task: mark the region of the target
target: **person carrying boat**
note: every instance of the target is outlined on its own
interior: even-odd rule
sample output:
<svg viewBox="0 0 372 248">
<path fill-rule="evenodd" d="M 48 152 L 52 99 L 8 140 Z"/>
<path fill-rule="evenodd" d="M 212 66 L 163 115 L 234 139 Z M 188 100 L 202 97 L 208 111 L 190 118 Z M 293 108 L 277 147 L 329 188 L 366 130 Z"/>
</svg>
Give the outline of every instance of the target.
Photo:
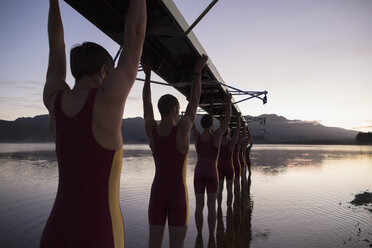
<svg viewBox="0 0 372 248">
<path fill-rule="evenodd" d="M 232 201 L 232 188 L 234 177 L 233 152 L 237 141 L 239 137 L 239 132 L 236 130 L 240 130 L 240 112 L 237 118 L 237 125 L 234 132 L 233 131 L 234 135 L 230 138 L 230 134 L 227 129 L 224 135 L 221 142 L 218 164 L 219 186 L 217 203 L 218 201 L 218 207 L 221 207 L 223 187 L 224 183 L 224 179 L 226 179 L 227 199 L 227 206 L 231 207 Z"/>
<path fill-rule="evenodd" d="M 252 149 L 253 143 L 253 138 L 248 128 L 249 141 L 248 144 L 249 144 L 246 148 L 245 155 L 245 159 L 247 166 L 249 174 L 248 176 L 251 176 L 252 170 L 251 172 L 251 167 L 252 163 L 250 157 L 251 147 Z"/>
<path fill-rule="evenodd" d="M 202 115 L 201 124 L 203 130 L 201 134 L 194 125 L 192 129 L 192 133 L 195 143 L 197 154 L 197 162 L 194 174 L 194 188 L 196 201 L 195 220 L 198 234 L 201 234 L 203 225 L 204 192 L 207 191 L 208 222 L 210 237 L 214 235 L 216 219 L 216 206 L 215 208 L 218 188 L 218 176 L 217 165 L 222 137 L 226 131 L 231 117 L 231 94 L 228 94 L 226 101 L 226 106 L 224 118 L 219 127 L 213 132 L 213 116 L 209 114 Z"/>
<path fill-rule="evenodd" d="M 161 247 L 164 231 L 165 223 L 168 218 L 169 236 L 170 247 L 183 247 L 188 224 L 188 195 L 186 181 L 186 174 L 187 158 L 190 141 L 190 134 L 195 118 L 201 92 L 201 73 L 208 59 L 207 55 L 203 55 L 194 62 L 193 73 L 193 80 L 189 102 L 184 115 L 179 120 L 179 111 L 180 107 L 177 98 L 169 94 L 162 96 L 158 102 L 158 108 L 161 115 L 161 120 L 158 125 L 154 118 L 150 85 L 151 69 L 148 65 L 142 64 L 144 72 L 146 76 L 143 91 L 143 104 L 144 110 L 145 130 L 148 137 L 149 145 L 153 154 L 155 165 L 155 175 L 151 189 L 148 213 L 150 228 L 149 247 Z"/>
<path fill-rule="evenodd" d="M 234 179 L 234 191 L 235 197 L 239 195 L 240 193 L 240 185 L 241 167 L 241 163 L 239 157 L 240 148 L 242 141 L 242 134 L 240 133 L 240 129 L 236 129 L 235 131 L 234 129 L 234 136 L 236 131 L 237 132 L 238 138 L 233 151 L 233 163 L 235 176 Z"/>
<path fill-rule="evenodd" d="M 71 72 L 75 79 L 75 84 L 72 90 L 65 82 L 66 74 L 66 59 L 63 27 L 58 0 L 50 0 L 50 4 L 48 24 L 49 48 L 49 62 L 43 96 L 43 101 L 50 114 L 51 126 L 55 133 L 56 151 L 58 164 L 59 180 L 57 193 L 53 208 L 45 226 L 40 243 L 40 247 L 124 247 L 124 230 L 119 198 L 119 191 L 122 160 L 122 141 L 121 126 L 124 107 L 127 97 L 136 77 L 145 35 L 146 23 L 146 5 L 145 0 L 130 1 L 125 27 L 125 39 L 124 50 L 115 69 L 113 59 L 104 48 L 94 42 L 86 42 L 71 49 L 70 58 Z"/>
<path fill-rule="evenodd" d="M 240 175 L 241 177 L 241 190 L 242 192 L 245 188 L 246 176 L 247 169 L 247 165 L 245 159 L 245 150 L 248 143 L 247 130 L 247 126 L 244 125 L 243 130 L 243 134 L 240 139 L 240 145 L 239 156 L 239 160 L 241 167 L 241 171 Z"/>
</svg>

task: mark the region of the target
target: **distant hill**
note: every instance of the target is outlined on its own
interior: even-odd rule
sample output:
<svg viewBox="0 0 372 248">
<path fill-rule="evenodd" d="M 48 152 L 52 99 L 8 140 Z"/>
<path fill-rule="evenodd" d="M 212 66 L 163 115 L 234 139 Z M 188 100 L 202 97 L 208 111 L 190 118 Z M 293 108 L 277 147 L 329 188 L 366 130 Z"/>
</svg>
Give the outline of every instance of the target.
<svg viewBox="0 0 372 248">
<path fill-rule="evenodd" d="M 355 138 L 358 133 L 359 132 L 336 127 L 327 127 L 316 122 L 312 122 L 297 120 L 289 120 L 284 117 L 273 114 L 261 115 L 254 118 L 266 118 L 266 125 L 255 122 L 249 123 L 249 126 L 254 136 L 256 136 L 256 140 L 265 143 L 320 143 L 318 144 L 327 143 L 355 143 Z"/>
<path fill-rule="evenodd" d="M 124 143 L 147 143 L 147 137 L 145 131 L 144 123 L 144 119 L 140 117 L 135 117 L 137 118 L 131 118 L 123 119 L 122 125 L 122 129 L 121 127 Z"/>
<path fill-rule="evenodd" d="M 361 144 L 372 144 L 372 133 L 368 132 L 369 133 L 365 133 L 359 132 L 356 137 L 356 143 Z"/>
<path fill-rule="evenodd" d="M 327 127 L 314 122 L 309 122 L 297 120 L 289 120 L 284 117 L 272 114 L 270 115 L 262 115 L 254 118 L 266 118 L 266 126 L 257 122 L 248 123 L 256 143 L 303 143 L 307 144 L 320 143 L 325 143 L 329 144 L 336 143 L 354 143 L 358 132 L 334 127 Z M 0 142 L 50 142 L 54 140 L 48 129 L 48 115 L 41 115 L 30 118 L 19 118 L 14 121 L 8 121 L 0 120 Z M 144 121 L 142 117 L 131 118 L 123 119 L 122 131 L 123 137 L 125 143 L 147 143 L 147 138 L 144 129 Z M 196 125 L 200 131 L 200 116 L 197 116 Z"/>
<path fill-rule="evenodd" d="M 31 117 L 27 118 L 19 118 L 14 121 L 8 121 L 0 120 L 0 142 L 49 142 L 53 140 L 49 132 L 49 115 L 39 115 L 41 116 L 36 116 L 32 118 Z"/>
<path fill-rule="evenodd" d="M 0 120 L 0 142 L 31 142 L 52 142 L 54 139 L 49 130 L 49 115 L 40 115 L 32 118 L 19 118 L 14 121 L 8 121 Z M 143 143 L 147 142 L 147 138 L 144 129 L 144 122 L 143 118 L 138 117 L 136 118 L 131 118 L 123 119 L 122 127 L 122 131 L 123 137 L 125 143 Z"/>
</svg>

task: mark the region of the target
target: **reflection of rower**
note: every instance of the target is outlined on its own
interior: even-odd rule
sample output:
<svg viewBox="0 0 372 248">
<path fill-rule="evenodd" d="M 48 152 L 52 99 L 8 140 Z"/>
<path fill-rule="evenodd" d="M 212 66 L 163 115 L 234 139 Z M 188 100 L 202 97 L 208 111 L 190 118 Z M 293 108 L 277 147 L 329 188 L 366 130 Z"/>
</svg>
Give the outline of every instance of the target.
<svg viewBox="0 0 372 248">
<path fill-rule="evenodd" d="M 224 225 L 223 220 L 223 215 L 221 206 L 219 204 L 217 212 L 217 222 L 216 235 L 217 247 L 226 247 L 227 241 L 227 237 L 226 237 Z"/>
<path fill-rule="evenodd" d="M 233 242 L 232 242 L 234 237 L 233 222 L 233 208 L 230 206 L 228 206 L 226 214 L 226 238 L 228 242 L 228 246 L 226 247 L 232 247 Z"/>
<path fill-rule="evenodd" d="M 240 239 L 240 235 L 241 217 L 241 213 L 240 209 L 241 205 L 241 201 L 240 192 L 237 194 L 235 194 L 233 206 L 233 217 L 232 215 L 233 221 L 233 239 L 234 247 L 236 247 L 239 245 Z"/>
<path fill-rule="evenodd" d="M 218 248 L 226 248 L 233 247 L 234 242 L 233 241 L 234 237 L 233 224 L 233 210 L 231 206 L 227 206 L 226 217 L 226 231 L 225 229 L 223 219 L 223 215 L 221 206 L 218 207 L 217 216 L 217 231 L 216 235 L 217 245 Z"/>
<path fill-rule="evenodd" d="M 241 234 L 240 236 L 242 240 L 241 241 L 244 247 L 249 247 L 252 240 L 252 226 L 251 219 L 252 221 L 253 201 L 250 196 L 251 176 L 249 175 L 247 180 L 245 184 L 246 189 L 245 190 L 246 194 L 242 194 L 242 209 L 241 207 L 242 213 L 242 219 L 240 232 Z"/>
<path fill-rule="evenodd" d="M 233 247 L 250 247 L 250 243 L 252 239 L 252 226 L 251 221 L 252 217 L 253 203 L 250 196 L 251 177 L 249 174 L 248 179 L 244 178 L 245 182 L 242 185 L 241 192 L 234 198 L 233 211 L 233 228 L 234 234 L 233 243 Z"/>
</svg>

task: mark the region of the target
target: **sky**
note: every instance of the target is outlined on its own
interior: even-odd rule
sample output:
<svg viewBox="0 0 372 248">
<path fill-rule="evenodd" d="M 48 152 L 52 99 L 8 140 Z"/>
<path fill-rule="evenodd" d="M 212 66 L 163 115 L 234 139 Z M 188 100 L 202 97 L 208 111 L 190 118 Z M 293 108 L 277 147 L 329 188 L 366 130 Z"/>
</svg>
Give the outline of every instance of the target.
<svg viewBox="0 0 372 248">
<path fill-rule="evenodd" d="M 300 120 L 318 122 L 323 125 L 372 132 L 372 0 L 219 0 L 213 8 L 193 30 L 226 84 L 245 90 L 268 90 L 268 103 L 264 105 L 260 100 L 254 99 L 237 104 L 244 115 L 278 114 L 292 120 Z M 19 117 L 30 117 L 48 113 L 42 102 L 42 93 L 47 66 L 48 56 L 47 19 L 49 6 L 48 1 L 11 0 L 13 1 L 0 1 L 0 52 L 1 56 L 0 77 L 0 120 L 14 120 Z M 61 13 L 64 25 L 67 57 L 72 46 L 87 41 L 93 41 L 105 47 L 113 57 L 120 47 L 64 2 L 60 1 Z M 173 0 L 190 25 L 212 0 Z M 141 95 L 143 82 L 136 82 L 128 98 L 123 118 L 143 116 Z M 154 105 L 162 94 L 171 93 L 179 98 L 183 111 L 187 104 L 186 98 L 169 86 L 152 85 Z M 68 68 L 67 82 L 72 88 L 75 82 Z M 155 108 L 155 117 L 159 119 L 159 114 Z M 243 98 L 235 95 L 235 101 Z M 141 71 L 137 77 L 144 77 Z M 153 79 L 161 81 L 155 75 Z"/>
</svg>

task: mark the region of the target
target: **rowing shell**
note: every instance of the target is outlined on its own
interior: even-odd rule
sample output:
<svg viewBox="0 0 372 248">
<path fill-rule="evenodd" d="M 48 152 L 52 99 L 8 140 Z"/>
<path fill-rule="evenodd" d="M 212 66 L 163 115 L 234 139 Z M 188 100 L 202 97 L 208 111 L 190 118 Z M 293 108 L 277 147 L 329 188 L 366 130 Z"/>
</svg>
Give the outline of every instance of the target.
<svg viewBox="0 0 372 248">
<path fill-rule="evenodd" d="M 207 54 L 194 33 L 188 30 L 189 26 L 184 18 L 172 0 L 152 0 L 147 2 L 147 25 L 146 36 L 143 48 L 142 61 L 146 61 L 153 69 L 155 73 L 159 76 L 166 82 L 188 98 L 190 94 L 192 78 L 192 70 L 195 59 L 203 54 Z M 129 0 L 64 0 L 71 6 L 82 15 L 113 40 L 121 46 L 124 42 L 124 31 L 125 19 L 129 4 Z M 225 112 L 227 89 L 223 80 L 209 57 L 208 63 L 202 74 L 202 89 L 199 107 L 219 120 L 221 120 Z M 231 127 L 236 125 L 237 115 L 240 110 L 237 105 L 232 104 L 232 110 Z"/>
</svg>

